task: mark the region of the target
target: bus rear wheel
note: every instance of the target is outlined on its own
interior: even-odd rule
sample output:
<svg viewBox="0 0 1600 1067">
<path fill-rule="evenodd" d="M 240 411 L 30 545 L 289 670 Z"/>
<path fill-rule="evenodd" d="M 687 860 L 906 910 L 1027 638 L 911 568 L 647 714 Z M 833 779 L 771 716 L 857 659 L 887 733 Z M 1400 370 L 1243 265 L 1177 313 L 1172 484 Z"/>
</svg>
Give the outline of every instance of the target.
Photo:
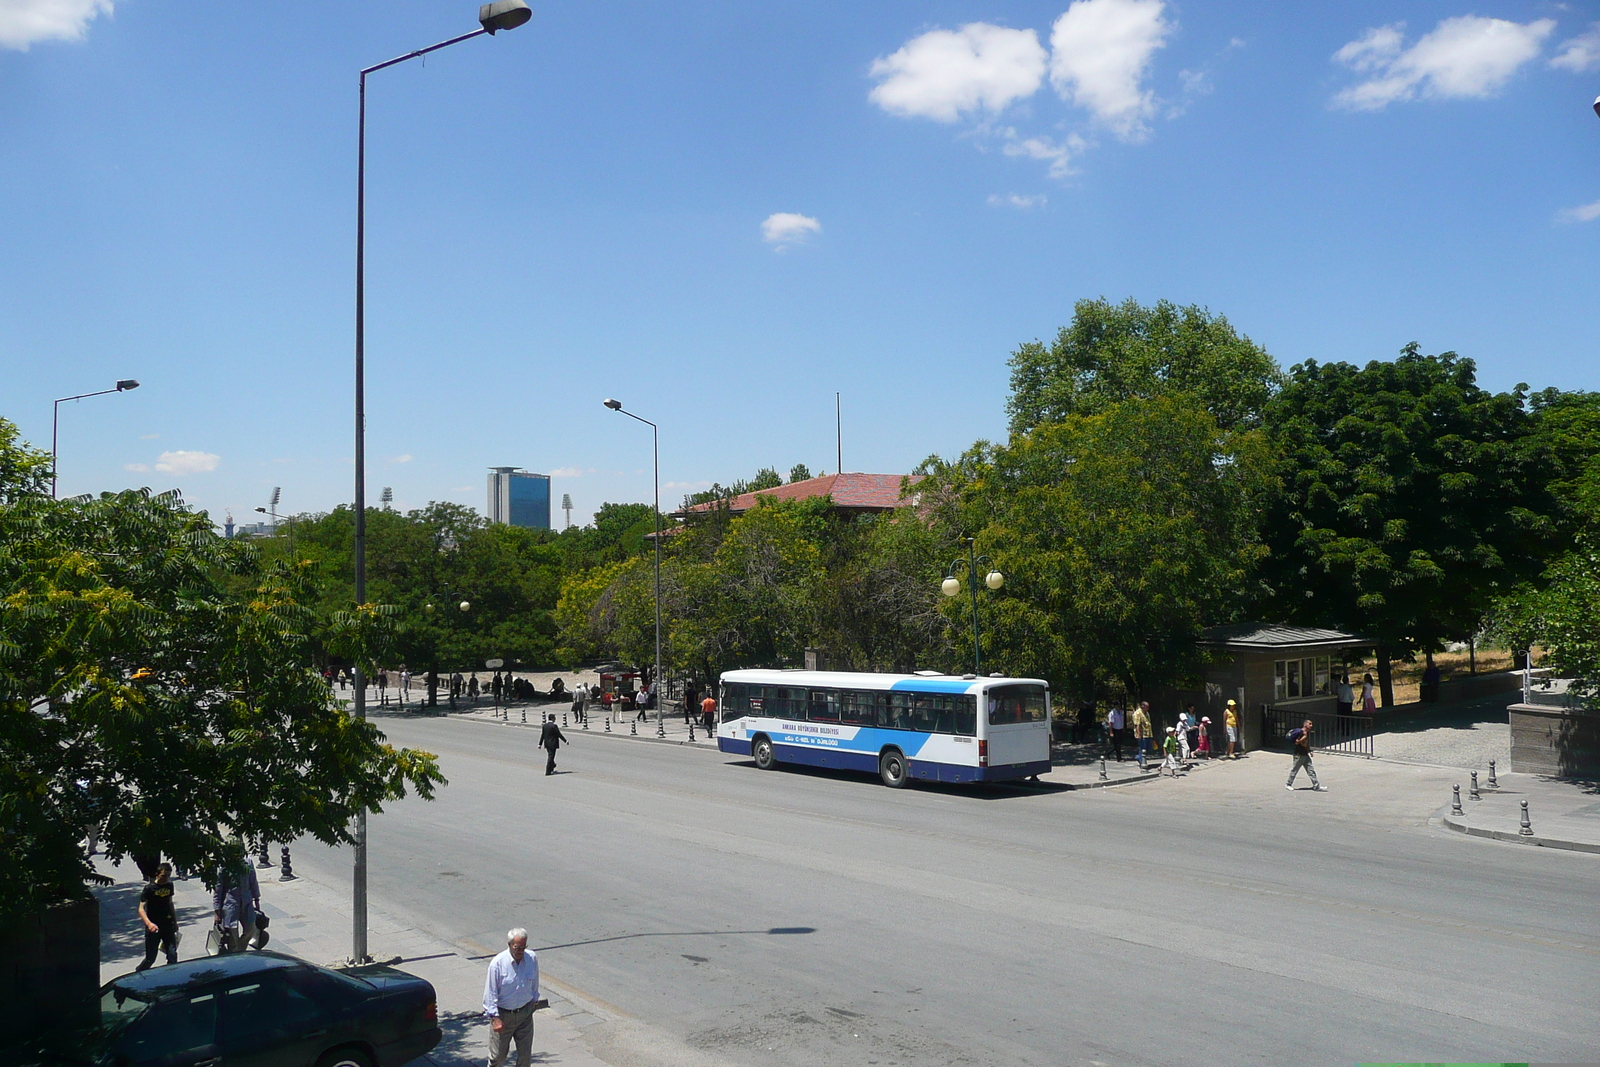
<svg viewBox="0 0 1600 1067">
<path fill-rule="evenodd" d="M 762 736 L 757 738 L 752 746 L 752 754 L 756 765 L 759 769 L 766 770 L 774 769 L 776 762 L 774 747 L 769 738 Z"/>
<path fill-rule="evenodd" d="M 902 788 L 909 782 L 909 769 L 904 756 L 899 750 L 889 749 L 880 754 L 880 775 L 884 784 L 891 788 Z"/>
</svg>

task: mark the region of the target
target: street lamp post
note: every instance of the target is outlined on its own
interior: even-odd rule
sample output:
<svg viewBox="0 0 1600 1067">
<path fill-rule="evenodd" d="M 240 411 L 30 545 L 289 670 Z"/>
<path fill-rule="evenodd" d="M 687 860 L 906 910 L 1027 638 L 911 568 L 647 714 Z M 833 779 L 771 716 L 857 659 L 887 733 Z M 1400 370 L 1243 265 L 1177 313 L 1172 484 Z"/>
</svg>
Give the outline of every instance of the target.
<svg viewBox="0 0 1600 1067">
<path fill-rule="evenodd" d="M 272 522 L 274 535 L 278 531 L 279 517 L 276 508 L 281 500 L 281 488 L 275 486 L 268 507 L 255 507 L 255 511 L 269 516 Z M 288 525 L 288 545 L 291 559 L 294 555 L 294 540 L 292 519 Z"/>
<path fill-rule="evenodd" d="M 663 714 L 664 687 L 661 666 L 661 614 L 660 557 L 661 535 L 659 484 L 659 437 L 657 424 L 624 409 L 620 400 L 608 398 L 603 401 L 605 407 L 623 414 L 651 427 L 653 438 L 654 470 L 654 510 L 655 520 L 654 557 L 655 658 L 655 663 L 652 687 L 659 737 L 665 737 Z"/>
<path fill-rule="evenodd" d="M 974 651 L 974 675 L 981 675 L 979 618 L 978 613 L 977 584 L 978 564 L 984 564 L 990 568 L 983 579 L 985 585 L 992 590 L 1001 589 L 1004 579 L 1003 574 L 994 568 L 989 557 L 975 555 L 975 537 L 961 537 L 968 549 L 968 556 L 964 559 L 958 558 L 952 562 L 940 587 L 943 594 L 948 597 L 956 597 L 961 590 L 962 583 L 956 572 L 964 567 L 971 594 L 971 599 Z"/>
<path fill-rule="evenodd" d="M 479 36 L 516 28 L 533 17 L 526 0 L 497 0 L 479 7 L 479 29 L 360 70 L 356 271 L 355 400 L 354 595 L 358 611 L 365 605 L 365 561 L 364 336 L 364 198 L 366 85 L 369 74 Z M 367 822 L 365 810 L 357 813 L 354 850 L 352 960 L 365 963 L 369 958 L 367 948 Z M 356 694 L 354 711 L 357 718 L 365 718 L 364 684 L 359 664 L 355 668 Z"/>
<path fill-rule="evenodd" d="M 118 380 L 114 388 L 56 399 L 53 405 L 52 436 L 52 499 L 57 496 L 57 459 L 59 403 L 112 393 L 118 393 L 138 388 L 140 384 L 136 379 Z"/>
<path fill-rule="evenodd" d="M 456 595 L 448 590 L 436 595 L 430 594 L 424 605 L 424 612 L 431 616 L 435 613 L 434 600 L 441 599 L 448 601 L 455 599 Z M 452 678 L 449 685 L 450 693 L 449 697 L 451 710 L 456 710 L 456 695 Z M 430 706 L 436 706 L 436 683 L 437 667 L 434 666 L 435 686 L 430 689 Z M 464 614 L 471 610 L 471 602 L 463 598 L 458 605 L 459 610 Z"/>
</svg>

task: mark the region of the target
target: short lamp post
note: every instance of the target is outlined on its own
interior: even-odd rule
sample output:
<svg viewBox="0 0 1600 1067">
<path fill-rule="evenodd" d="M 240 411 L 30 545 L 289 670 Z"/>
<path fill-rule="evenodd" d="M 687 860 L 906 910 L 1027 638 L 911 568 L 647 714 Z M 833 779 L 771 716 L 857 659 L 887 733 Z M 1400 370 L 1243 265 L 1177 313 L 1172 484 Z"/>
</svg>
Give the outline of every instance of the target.
<svg viewBox="0 0 1600 1067">
<path fill-rule="evenodd" d="M 479 7 L 479 29 L 362 69 L 359 82 L 357 226 L 355 305 L 355 486 L 354 509 L 354 598 L 358 609 L 366 605 L 365 426 L 365 178 L 365 127 L 367 75 L 478 36 L 514 29 L 527 23 L 533 14 L 526 0 L 494 0 Z M 364 808 L 356 814 L 352 892 L 352 962 L 368 962 L 367 885 L 367 816 Z M 359 719 L 365 719 L 364 688 L 358 673 L 354 714 Z"/>
<path fill-rule="evenodd" d="M 651 427 L 653 436 L 654 472 L 654 514 L 655 518 L 654 559 L 655 657 L 654 675 L 652 679 L 652 696 L 655 706 L 658 737 L 665 737 L 663 710 L 664 689 L 661 668 L 661 613 L 660 556 L 661 536 L 659 484 L 659 432 L 656 424 L 624 409 L 621 401 L 607 397 L 603 402 L 605 407 L 625 415 Z"/>
<path fill-rule="evenodd" d="M 114 388 L 56 399 L 53 406 L 51 461 L 52 459 L 52 499 L 57 497 L 57 460 L 59 409 L 60 403 L 101 395 L 124 392 L 138 388 L 140 384 L 136 379 L 117 380 Z"/>
<path fill-rule="evenodd" d="M 969 551 L 966 559 L 958 558 L 952 562 L 940 587 L 942 593 L 949 598 L 959 595 L 963 583 L 957 572 L 964 569 L 971 595 L 971 604 L 974 650 L 974 675 L 981 675 L 980 640 L 977 588 L 978 568 L 980 564 L 989 567 L 982 582 L 991 590 L 998 590 L 1003 586 L 1004 575 L 993 567 L 992 561 L 987 556 L 975 555 L 975 539 L 971 537 L 962 537 Z"/>
</svg>

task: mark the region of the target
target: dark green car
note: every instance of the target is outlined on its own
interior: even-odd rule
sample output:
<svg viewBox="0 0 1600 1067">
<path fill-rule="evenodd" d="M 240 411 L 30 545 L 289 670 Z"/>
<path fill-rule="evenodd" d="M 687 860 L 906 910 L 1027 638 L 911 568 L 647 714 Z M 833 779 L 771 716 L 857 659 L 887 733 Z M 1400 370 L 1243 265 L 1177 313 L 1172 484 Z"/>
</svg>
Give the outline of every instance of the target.
<svg viewBox="0 0 1600 1067">
<path fill-rule="evenodd" d="M 270 951 L 191 960 L 120 977 L 100 989 L 98 1026 L 85 1033 L 61 1037 L 40 1049 L 37 1063 L 105 1067 L 399 1067 L 432 1050 L 441 1038 L 434 987 L 427 980 L 378 964 L 338 972 Z"/>
</svg>

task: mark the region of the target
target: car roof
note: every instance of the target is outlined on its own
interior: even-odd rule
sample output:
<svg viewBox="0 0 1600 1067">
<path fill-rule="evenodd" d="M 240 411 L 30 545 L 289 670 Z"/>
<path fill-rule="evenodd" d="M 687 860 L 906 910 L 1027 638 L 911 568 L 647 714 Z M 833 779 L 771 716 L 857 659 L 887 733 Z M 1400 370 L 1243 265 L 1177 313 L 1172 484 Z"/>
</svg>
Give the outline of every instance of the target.
<svg viewBox="0 0 1600 1067">
<path fill-rule="evenodd" d="M 193 988 L 205 986 L 220 980 L 311 965 L 295 957 L 268 951 L 242 953 L 196 959 L 124 975 L 107 984 L 135 995 L 139 999 L 154 999 Z"/>
</svg>

